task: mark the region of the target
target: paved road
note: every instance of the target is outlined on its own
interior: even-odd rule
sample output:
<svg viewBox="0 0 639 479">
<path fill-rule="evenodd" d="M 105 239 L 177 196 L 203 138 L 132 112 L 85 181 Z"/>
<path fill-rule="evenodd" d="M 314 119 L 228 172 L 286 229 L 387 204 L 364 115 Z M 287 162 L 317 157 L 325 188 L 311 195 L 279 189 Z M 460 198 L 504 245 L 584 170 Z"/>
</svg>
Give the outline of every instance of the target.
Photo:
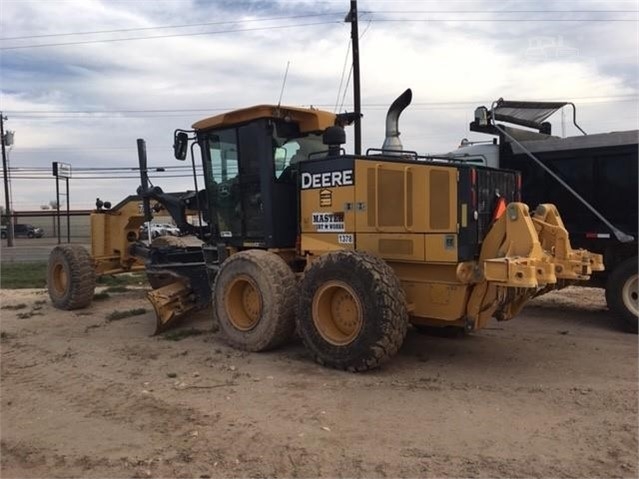
<svg viewBox="0 0 639 479">
<path fill-rule="evenodd" d="M 24 238 L 19 238 L 14 240 L 14 246 L 10 247 L 7 246 L 7 240 L 0 241 L 0 262 L 19 262 L 42 261 L 46 261 L 52 248 L 57 244 L 57 238 L 36 238 L 32 239 Z M 78 241 L 72 241 L 84 245 L 88 250 L 90 247 L 85 240 L 81 239 Z"/>
</svg>

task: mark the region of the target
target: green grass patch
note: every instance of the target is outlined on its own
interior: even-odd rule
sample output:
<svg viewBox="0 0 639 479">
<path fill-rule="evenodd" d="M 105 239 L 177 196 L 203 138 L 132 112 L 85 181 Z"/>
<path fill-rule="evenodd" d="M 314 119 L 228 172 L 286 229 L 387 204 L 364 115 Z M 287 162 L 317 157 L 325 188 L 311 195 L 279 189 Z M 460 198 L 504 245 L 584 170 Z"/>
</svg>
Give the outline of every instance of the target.
<svg viewBox="0 0 639 479">
<path fill-rule="evenodd" d="M 131 290 L 127 286 L 121 285 L 117 285 L 115 286 L 111 286 L 107 287 L 104 291 L 107 293 L 123 293 Z"/>
<path fill-rule="evenodd" d="M 148 311 L 144 308 L 136 308 L 133 309 L 122 311 L 115 310 L 107 315 L 106 318 L 109 321 L 113 321 L 144 314 Z"/>
<path fill-rule="evenodd" d="M 102 276 L 98 278 L 97 283 L 101 285 L 112 286 L 138 285 L 147 283 L 146 277 L 144 273 L 123 273 L 125 274 L 112 275 L 108 275 Z"/>
<path fill-rule="evenodd" d="M 17 310 L 24 309 L 28 306 L 24 303 L 19 303 L 21 304 L 9 305 L 5 305 L 1 307 L 0 308 L 0 309 L 5 310 Z"/>
<path fill-rule="evenodd" d="M 164 333 L 162 336 L 163 339 L 173 341 L 179 341 L 187 337 L 200 335 L 204 333 L 204 331 L 199 329 L 193 328 L 187 329 L 175 330 Z"/>
<path fill-rule="evenodd" d="M 100 293 L 95 293 L 93 297 L 93 300 L 102 300 L 107 299 L 111 296 L 106 292 L 98 292 Z"/>
<path fill-rule="evenodd" d="M 47 261 L 40 261 L 38 262 L 4 263 L 0 264 L 0 288 L 5 289 L 42 288 L 46 287 Z"/>
</svg>

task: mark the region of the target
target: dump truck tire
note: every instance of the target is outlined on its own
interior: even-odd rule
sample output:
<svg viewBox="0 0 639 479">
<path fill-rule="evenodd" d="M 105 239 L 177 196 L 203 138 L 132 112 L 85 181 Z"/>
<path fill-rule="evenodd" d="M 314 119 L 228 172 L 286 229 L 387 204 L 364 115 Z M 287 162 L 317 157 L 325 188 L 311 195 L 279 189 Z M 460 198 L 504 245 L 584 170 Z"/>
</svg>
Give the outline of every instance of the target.
<svg viewBox="0 0 639 479">
<path fill-rule="evenodd" d="M 638 293 L 638 268 L 637 257 L 625 260 L 613 270 L 608 279 L 605 292 L 607 305 L 616 317 L 623 328 L 629 332 L 637 334 L 639 328 Z"/>
<path fill-rule="evenodd" d="M 348 251 L 337 251 L 323 255 L 313 262 L 306 271 L 300 285 L 300 296 L 297 313 L 297 330 L 307 348 L 318 363 L 335 368 L 357 372 L 375 368 L 395 354 L 402 345 L 409 324 L 404 293 L 399 280 L 390 266 L 377 257 L 362 252 Z"/>
<path fill-rule="evenodd" d="M 214 315 L 226 340 L 231 346 L 248 351 L 263 351 L 276 348 L 290 340 L 294 332 L 295 324 L 294 317 L 296 292 L 297 288 L 295 274 L 281 257 L 273 253 L 261 250 L 249 250 L 234 254 L 223 263 L 216 277 L 213 289 L 213 307 Z"/>
<path fill-rule="evenodd" d="M 93 298 L 96 282 L 96 277 L 92 258 L 84 247 L 77 245 L 59 245 L 52 250 L 49 256 L 47 275 L 47 287 L 50 298 L 56 308 L 66 310 L 80 309 L 89 305 Z"/>
</svg>

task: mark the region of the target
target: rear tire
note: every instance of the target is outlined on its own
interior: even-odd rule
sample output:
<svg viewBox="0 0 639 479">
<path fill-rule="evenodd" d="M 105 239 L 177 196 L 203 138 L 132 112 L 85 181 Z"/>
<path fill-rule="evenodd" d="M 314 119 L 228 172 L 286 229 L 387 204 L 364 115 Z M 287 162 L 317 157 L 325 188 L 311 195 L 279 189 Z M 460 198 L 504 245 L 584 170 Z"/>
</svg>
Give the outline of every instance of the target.
<svg viewBox="0 0 639 479">
<path fill-rule="evenodd" d="M 227 342 L 235 348 L 256 352 L 273 349 L 289 341 L 294 333 L 295 323 L 294 319 L 296 290 L 296 276 L 285 261 L 276 254 L 261 250 L 249 250 L 234 254 L 223 263 L 216 277 L 213 287 L 213 305 L 214 315 Z"/>
<path fill-rule="evenodd" d="M 629 332 L 637 334 L 639 327 L 639 315 L 638 296 L 639 292 L 638 265 L 638 258 L 634 257 L 624 261 L 613 270 L 608 279 L 605 292 L 607 304 L 610 310 L 614 313 L 622 327 Z"/>
<path fill-rule="evenodd" d="M 305 345 L 318 363 L 335 368 L 352 371 L 363 371 L 375 368 L 394 355 L 402 345 L 409 324 L 404 293 L 399 280 L 390 266 L 379 258 L 365 253 L 352 251 L 338 251 L 322 255 L 307 269 L 301 283 L 297 317 L 297 329 Z"/>
<path fill-rule="evenodd" d="M 59 245 L 52 250 L 49 256 L 47 275 L 47 287 L 50 298 L 56 308 L 66 310 L 71 310 L 86 307 L 91 303 L 94 293 L 96 282 L 96 277 L 92 259 L 87 250 L 80 245 Z"/>
</svg>

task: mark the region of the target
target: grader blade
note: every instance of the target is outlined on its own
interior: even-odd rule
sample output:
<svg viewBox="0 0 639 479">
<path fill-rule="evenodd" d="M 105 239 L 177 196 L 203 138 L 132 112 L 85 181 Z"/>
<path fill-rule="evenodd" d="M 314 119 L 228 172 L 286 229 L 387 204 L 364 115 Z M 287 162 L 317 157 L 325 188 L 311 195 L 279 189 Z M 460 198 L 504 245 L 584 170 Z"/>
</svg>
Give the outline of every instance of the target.
<svg viewBox="0 0 639 479">
<path fill-rule="evenodd" d="M 156 314 L 156 330 L 154 334 L 157 334 L 167 329 L 170 324 L 190 311 L 196 308 L 196 299 L 194 294 L 187 281 L 182 279 L 176 279 L 176 281 L 160 288 L 151 291 L 147 293 L 147 297 L 153 306 Z"/>
</svg>

